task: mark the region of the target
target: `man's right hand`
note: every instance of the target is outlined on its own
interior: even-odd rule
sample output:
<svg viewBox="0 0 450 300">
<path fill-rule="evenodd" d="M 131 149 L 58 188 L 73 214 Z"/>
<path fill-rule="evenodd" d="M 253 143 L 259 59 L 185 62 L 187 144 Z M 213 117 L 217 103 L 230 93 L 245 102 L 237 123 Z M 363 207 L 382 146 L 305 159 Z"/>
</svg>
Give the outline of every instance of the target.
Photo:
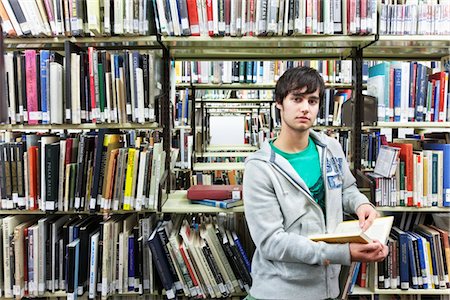
<svg viewBox="0 0 450 300">
<path fill-rule="evenodd" d="M 351 261 L 366 262 L 379 262 L 384 260 L 388 254 L 388 247 L 380 242 L 375 240 L 371 243 L 367 244 L 351 243 L 349 245 L 350 249 Z"/>
</svg>

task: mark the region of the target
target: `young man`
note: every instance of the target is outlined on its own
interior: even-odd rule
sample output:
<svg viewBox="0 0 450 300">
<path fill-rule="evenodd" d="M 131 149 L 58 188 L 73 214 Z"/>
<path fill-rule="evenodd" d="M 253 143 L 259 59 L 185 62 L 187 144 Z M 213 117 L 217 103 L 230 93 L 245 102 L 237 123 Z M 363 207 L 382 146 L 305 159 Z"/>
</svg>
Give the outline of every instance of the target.
<svg viewBox="0 0 450 300">
<path fill-rule="evenodd" d="M 364 195 L 360 193 L 347 164 L 346 158 L 338 141 L 325 135 L 311 130 L 318 113 L 320 104 L 324 91 L 324 81 L 316 70 L 306 67 L 289 69 L 280 78 L 275 87 L 276 106 L 280 111 L 282 124 L 280 135 L 274 140 L 264 143 L 260 150 L 249 157 L 246 161 L 244 180 L 245 215 L 256 249 L 252 262 L 252 274 L 253 282 L 249 298 L 264 299 L 323 299 L 334 298 L 339 295 L 338 277 L 341 265 L 348 265 L 353 261 L 377 262 L 383 260 L 387 255 L 388 251 L 386 246 L 377 241 L 370 244 L 329 244 L 322 242 L 314 242 L 308 239 L 308 235 L 332 232 L 343 219 L 343 212 L 356 213 L 359 219 L 360 227 L 365 231 L 378 214 Z"/>
</svg>

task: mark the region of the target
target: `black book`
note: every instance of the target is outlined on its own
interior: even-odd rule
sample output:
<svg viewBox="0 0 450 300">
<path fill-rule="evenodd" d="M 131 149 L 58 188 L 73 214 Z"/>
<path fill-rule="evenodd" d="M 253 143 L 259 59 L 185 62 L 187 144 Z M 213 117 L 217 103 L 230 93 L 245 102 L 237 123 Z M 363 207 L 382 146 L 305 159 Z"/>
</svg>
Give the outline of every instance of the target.
<svg viewBox="0 0 450 300">
<path fill-rule="evenodd" d="M 148 240 L 148 244 L 150 249 L 152 253 L 152 260 L 154 261 L 156 269 L 159 275 L 162 284 L 168 295 L 174 297 L 173 286 L 174 284 L 169 265 L 164 249 L 164 247 L 161 241 L 157 232 L 158 228 L 157 226 L 150 236 Z"/>
<path fill-rule="evenodd" d="M 11 176 L 12 196 L 13 202 L 16 198 L 17 200 L 18 192 L 18 184 L 17 163 L 17 157 L 16 150 L 17 146 L 15 143 L 11 143 L 10 146 L 11 154 L 10 152 L 11 162 L 10 160 Z M 17 202 L 14 203 L 14 208 L 18 207 L 17 206 Z"/>
<path fill-rule="evenodd" d="M 86 221 L 82 223 L 78 224 L 79 231 L 80 247 L 79 257 L 80 261 L 80 268 L 78 284 L 78 295 L 82 295 L 88 286 L 89 276 L 90 254 L 89 250 L 90 250 L 89 238 L 92 233 L 98 230 L 98 226 L 101 220 L 96 216 L 91 218 L 86 219 Z"/>
<path fill-rule="evenodd" d="M 42 109 L 41 94 L 39 91 L 40 86 L 41 88 L 41 84 L 40 67 L 40 55 L 37 51 L 36 56 L 36 81 L 37 91 L 38 91 L 36 94 L 38 106 L 38 111 L 40 114 L 39 121 L 37 122 L 42 123 Z"/>
<path fill-rule="evenodd" d="M 27 111 L 28 110 L 27 103 L 27 92 L 26 69 L 25 57 L 26 56 L 22 55 L 18 58 L 20 58 L 20 65 L 21 75 L 20 73 L 21 79 L 21 84 L 20 89 L 21 87 L 21 93 L 23 108 L 23 116 L 24 120 L 28 120 Z"/>
<path fill-rule="evenodd" d="M 125 88 L 126 106 L 126 110 L 127 118 L 128 122 L 132 122 L 132 108 L 134 104 L 132 102 L 131 90 L 130 73 L 130 68 L 129 51 L 125 51 L 123 57 L 124 61 L 123 59 L 124 77 L 125 85 L 124 90 Z"/>
<path fill-rule="evenodd" d="M 141 64 L 143 72 L 144 90 L 144 96 L 145 120 L 149 119 L 150 115 L 149 108 L 150 104 L 149 85 L 149 58 L 148 54 L 142 54 L 141 57 Z"/>
<path fill-rule="evenodd" d="M 26 163 L 24 160 L 25 145 L 21 142 L 17 144 L 16 148 L 17 162 L 17 169 L 18 185 L 19 209 L 24 209 L 25 207 L 25 183 L 26 185 L 24 174 L 24 164 Z"/>
<path fill-rule="evenodd" d="M 66 102 L 65 109 L 66 109 L 65 114 L 65 119 L 68 124 L 73 122 L 72 114 L 75 112 L 72 112 L 72 90 L 71 85 L 72 79 L 71 75 L 72 63 L 71 54 L 74 53 L 80 54 L 84 51 L 80 47 L 69 41 L 65 41 L 64 45 L 65 57 L 65 83 L 66 87 L 65 92 L 65 98 Z M 79 87 L 81 92 L 81 87 Z M 80 59 L 81 62 L 81 56 Z M 81 74 L 81 68 L 80 71 Z"/>
<path fill-rule="evenodd" d="M 139 226 L 135 226 L 133 229 L 134 243 L 134 273 L 135 271 L 134 278 L 135 278 L 134 285 L 134 291 L 137 292 L 141 292 L 142 290 L 142 263 L 141 250 L 142 252 L 141 246 L 142 236 L 139 235 Z"/>
<path fill-rule="evenodd" d="M 5 175 L 6 169 L 5 170 L 6 164 L 6 144 L 0 144 L 0 191 L 2 204 L 2 206 L 5 200 L 6 202 L 6 173 Z"/>
<path fill-rule="evenodd" d="M 89 209 L 92 212 L 98 211 L 100 207 L 101 196 L 103 181 L 104 171 L 105 167 L 106 153 L 106 147 L 103 146 L 105 135 L 107 133 L 107 129 L 100 129 L 95 143 L 95 156 L 93 176 L 93 182 L 91 190 L 91 196 L 90 200 Z"/>
<path fill-rule="evenodd" d="M 45 145 L 45 160 L 46 188 L 46 201 L 45 205 L 46 211 L 58 211 L 58 202 L 59 180 L 59 164 L 60 150 L 60 146 L 59 142 Z"/>
<path fill-rule="evenodd" d="M 176 272 L 174 263 L 171 258 L 169 251 L 166 245 L 168 244 L 169 240 L 167 236 L 165 226 L 163 226 L 165 225 L 161 226 L 157 229 L 157 233 L 163 247 L 164 253 L 166 257 L 168 263 L 171 276 L 174 282 L 178 282 L 178 276 Z"/>
<path fill-rule="evenodd" d="M 18 67 L 20 63 L 19 56 L 21 55 L 17 52 L 14 52 L 13 57 L 13 66 L 15 82 L 14 89 L 14 93 L 16 97 L 15 106 L 15 111 L 13 118 L 17 121 L 19 121 L 16 116 L 20 112 L 19 108 L 21 103 L 21 98 L 18 97 L 19 93 L 20 85 L 19 87 L 19 82 L 18 77 L 19 79 Z"/>
</svg>

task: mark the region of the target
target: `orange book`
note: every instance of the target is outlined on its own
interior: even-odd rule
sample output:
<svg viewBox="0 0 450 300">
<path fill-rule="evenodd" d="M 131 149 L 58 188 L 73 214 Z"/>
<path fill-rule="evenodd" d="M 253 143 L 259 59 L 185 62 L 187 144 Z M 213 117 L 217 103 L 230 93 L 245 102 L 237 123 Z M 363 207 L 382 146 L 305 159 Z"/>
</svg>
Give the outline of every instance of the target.
<svg viewBox="0 0 450 300">
<path fill-rule="evenodd" d="M 38 148 L 37 146 L 33 146 L 28 149 L 29 171 L 29 186 L 30 206 L 29 204 L 30 210 L 37 210 L 38 208 L 38 200 L 37 179 L 37 160 L 38 162 L 37 153 Z"/>
<path fill-rule="evenodd" d="M 17 35 L 15 30 L 14 29 L 11 21 L 1 1 L 0 2 L 0 17 L 2 21 L 2 24 L 3 30 L 8 36 L 12 37 Z"/>
</svg>

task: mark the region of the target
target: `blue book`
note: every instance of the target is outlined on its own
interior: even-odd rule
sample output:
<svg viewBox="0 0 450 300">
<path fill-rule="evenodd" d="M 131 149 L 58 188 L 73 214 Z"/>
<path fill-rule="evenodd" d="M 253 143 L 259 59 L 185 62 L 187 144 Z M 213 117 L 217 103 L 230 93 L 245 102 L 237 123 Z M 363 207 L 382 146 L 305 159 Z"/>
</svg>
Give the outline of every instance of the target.
<svg viewBox="0 0 450 300">
<path fill-rule="evenodd" d="M 246 64 L 246 83 L 252 83 L 253 81 L 253 64 L 256 63 L 252 61 L 248 61 Z"/>
<path fill-rule="evenodd" d="M 433 235 L 429 232 L 428 231 L 427 227 L 423 225 L 419 225 L 415 230 L 418 234 L 425 238 L 429 243 L 430 244 L 431 260 L 430 264 L 431 264 L 433 270 L 433 274 L 431 274 L 432 278 L 430 278 L 430 284 L 434 284 L 436 289 L 437 287 L 438 289 L 439 285 L 438 264 L 436 260 L 437 256 L 435 249 L 435 244 Z"/>
<path fill-rule="evenodd" d="M 132 235 L 128 237 L 128 291 L 134 291 L 135 275 L 135 268 L 134 239 L 134 235 Z"/>
<path fill-rule="evenodd" d="M 402 290 L 408 290 L 409 288 L 410 277 L 409 268 L 410 267 L 409 260 L 409 247 L 408 245 L 409 241 L 408 236 L 405 232 L 394 226 L 392 229 L 392 235 L 397 239 L 399 247 L 399 261 L 398 259 L 399 266 L 400 282 L 400 286 Z"/>
<path fill-rule="evenodd" d="M 355 286 L 359 271 L 361 264 L 361 262 L 356 262 L 355 265 L 354 272 L 353 272 L 351 281 L 350 286 L 348 292 L 349 295 L 352 294 L 354 287 Z"/>
<path fill-rule="evenodd" d="M 243 200 L 236 200 L 232 199 L 224 200 L 215 200 L 205 199 L 203 200 L 191 200 L 192 205 L 193 204 L 199 204 L 204 205 L 221 208 L 226 209 L 234 207 L 243 205 Z"/>
<path fill-rule="evenodd" d="M 249 273 L 251 273 L 251 265 L 247 255 L 241 243 L 239 238 L 235 232 L 232 232 L 232 234 L 233 240 L 238 249 L 240 254 L 241 254 L 242 258 Z"/>
<path fill-rule="evenodd" d="M 450 144 L 424 144 L 424 149 L 427 150 L 438 150 L 443 151 L 443 167 L 444 165 L 443 172 L 443 206 L 446 207 L 450 207 L 450 168 L 444 166 L 450 166 Z"/>
<path fill-rule="evenodd" d="M 401 89 L 402 83 L 401 85 L 402 77 L 402 69 L 400 68 L 394 68 L 394 121 L 396 122 L 400 122 L 401 108 L 401 97 L 402 97 L 401 93 Z"/>
<path fill-rule="evenodd" d="M 50 50 L 40 50 L 40 81 L 41 99 L 42 121 L 43 124 L 48 124 L 50 121 L 50 116 L 48 110 L 48 91 L 49 93 L 48 84 L 48 79 L 47 81 L 48 75 L 50 55 Z"/>
<path fill-rule="evenodd" d="M 410 235 L 407 235 L 408 243 L 408 255 L 411 281 L 410 281 L 412 289 L 418 289 L 419 284 L 418 277 L 416 261 L 415 257 L 414 246 L 414 242 L 416 239 Z"/>
<path fill-rule="evenodd" d="M 433 117 L 432 121 L 436 121 L 437 122 L 439 118 L 439 114 L 440 96 L 439 94 L 440 90 L 440 82 L 438 81 L 435 82 L 434 91 L 434 99 L 431 100 L 434 101 L 434 106 Z"/>
<path fill-rule="evenodd" d="M 255 83 L 257 83 L 257 76 L 258 62 L 255 62 L 251 65 L 253 65 L 253 78 L 252 82 Z"/>
</svg>

